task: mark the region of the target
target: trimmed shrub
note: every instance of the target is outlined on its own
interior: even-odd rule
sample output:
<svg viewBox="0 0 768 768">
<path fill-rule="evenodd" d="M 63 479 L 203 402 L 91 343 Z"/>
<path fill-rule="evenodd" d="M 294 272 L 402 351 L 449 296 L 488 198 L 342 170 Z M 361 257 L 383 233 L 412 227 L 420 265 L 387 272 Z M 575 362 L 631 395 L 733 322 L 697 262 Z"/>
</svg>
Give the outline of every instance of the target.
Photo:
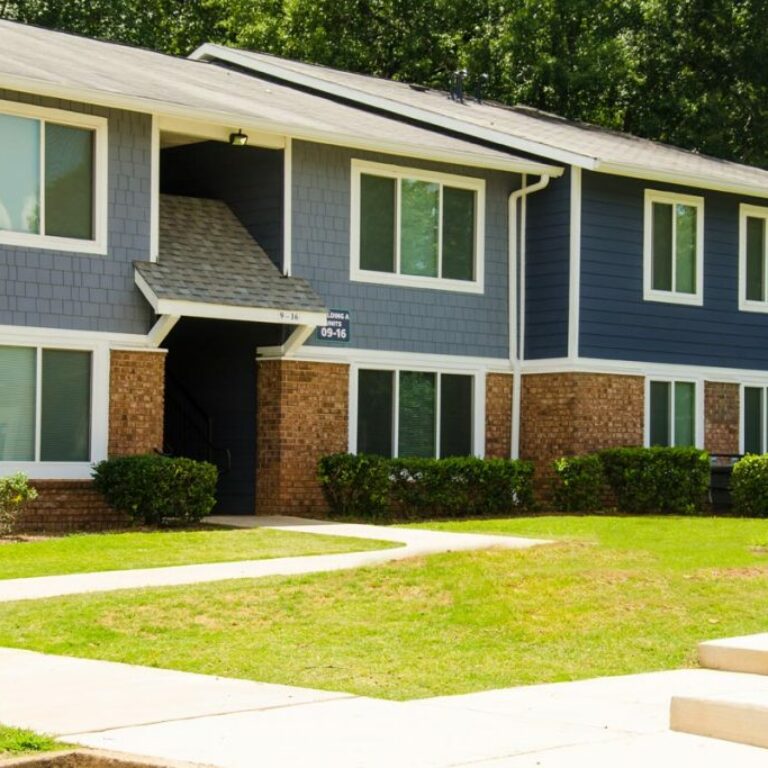
<svg viewBox="0 0 768 768">
<path fill-rule="evenodd" d="M 768 455 L 747 455 L 738 461 L 734 466 L 730 483 L 731 497 L 733 505 L 733 512 L 738 515 L 757 517 L 763 518 L 768 517 Z"/>
<path fill-rule="evenodd" d="M 93 472 L 95 486 L 113 507 L 130 515 L 138 524 L 163 525 L 173 520 L 185 523 L 197 522 L 211 512 L 215 504 L 215 492 L 218 475 L 218 469 L 212 464 L 181 457 L 171 457 L 155 454 L 120 457 L 103 461 L 96 465 Z"/>
<path fill-rule="evenodd" d="M 27 503 L 36 499 L 38 495 L 36 489 L 29 485 L 27 476 L 22 473 L 17 473 L 11 476 L 0 478 L 0 535 L 8 535 L 14 532 L 20 515 Z"/>
<path fill-rule="evenodd" d="M 627 513 L 676 514 L 692 514 L 702 511 L 706 502 L 710 480 L 709 454 L 696 448 L 680 447 L 652 447 L 648 448 L 623 448 L 603 450 L 599 454 L 607 484 L 614 495 L 619 509 Z"/>
<path fill-rule="evenodd" d="M 332 512 L 335 516 L 374 519 L 420 519 L 432 517 L 461 517 L 509 514 L 532 508 L 533 504 L 532 476 L 534 467 L 529 462 L 461 457 L 441 459 L 407 458 L 389 459 L 365 455 L 337 454 L 321 458 L 319 479 Z"/>
<path fill-rule="evenodd" d="M 604 508 L 605 491 L 603 467 L 600 457 L 596 454 L 586 454 L 578 456 L 564 457 L 556 460 L 553 464 L 558 481 L 554 493 L 554 502 L 557 509 L 561 511 L 572 512 L 591 512 Z"/>
</svg>

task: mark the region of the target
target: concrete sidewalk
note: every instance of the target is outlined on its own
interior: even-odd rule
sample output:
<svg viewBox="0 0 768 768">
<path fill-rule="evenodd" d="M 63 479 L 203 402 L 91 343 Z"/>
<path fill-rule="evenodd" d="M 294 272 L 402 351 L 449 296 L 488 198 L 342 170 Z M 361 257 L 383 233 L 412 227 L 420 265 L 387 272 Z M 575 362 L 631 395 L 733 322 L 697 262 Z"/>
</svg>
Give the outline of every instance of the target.
<svg viewBox="0 0 768 768">
<path fill-rule="evenodd" d="M 0 580 L 0 602 L 4 602 L 136 588 L 182 585 L 243 578 L 256 578 L 336 571 L 374 565 L 412 557 L 454 551 L 478 550 L 495 547 L 513 549 L 527 548 L 548 542 L 517 537 L 442 532 L 391 526 L 344 524 L 290 517 L 238 518 L 210 518 L 208 521 L 245 527 L 261 527 L 307 533 L 374 539 L 399 543 L 404 546 L 385 550 L 325 555 L 305 556 L 179 566 Z"/>
<path fill-rule="evenodd" d="M 765 750 L 668 731 L 669 705 L 671 695 L 746 694 L 768 690 L 766 677 L 705 670 L 685 670 L 534 686 L 406 702 L 393 702 L 328 692 L 12 650 L 0 648 L 0 722 L 51 733 L 83 745 L 165 759 L 207 764 L 225 768 L 308 766 L 315 768 L 444 768 L 473 765 L 479 768 L 616 768 L 696 764 L 697 768 L 717 767 L 764 768 L 768 758 Z"/>
</svg>

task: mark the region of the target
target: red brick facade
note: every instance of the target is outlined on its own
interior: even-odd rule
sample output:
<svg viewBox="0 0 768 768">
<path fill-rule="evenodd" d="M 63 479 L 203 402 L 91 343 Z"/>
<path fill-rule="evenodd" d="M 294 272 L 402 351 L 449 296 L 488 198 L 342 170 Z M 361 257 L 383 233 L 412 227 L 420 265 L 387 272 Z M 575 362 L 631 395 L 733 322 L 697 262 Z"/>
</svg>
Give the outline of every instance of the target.
<svg viewBox="0 0 768 768">
<path fill-rule="evenodd" d="M 509 458 L 511 454 L 511 434 L 513 385 L 514 379 L 512 375 L 491 373 L 486 378 L 485 456 L 491 458 Z"/>
<path fill-rule="evenodd" d="M 739 452 L 740 414 L 740 386 L 734 383 L 705 382 L 705 447 L 710 453 L 721 454 L 735 454 Z"/>
<path fill-rule="evenodd" d="M 132 455 L 163 449 L 164 386 L 165 376 L 165 351 L 134 351 L 112 350 L 110 357 L 109 456 Z"/>
<path fill-rule="evenodd" d="M 316 516 L 326 514 L 327 508 L 317 479 L 317 462 L 321 456 L 330 453 L 346 451 L 348 447 L 348 399 L 349 365 L 279 360 L 261 360 L 258 365 L 257 384 L 257 437 L 256 514 L 285 514 Z"/>
<path fill-rule="evenodd" d="M 551 461 L 562 456 L 575 455 L 610 447 L 642 445 L 644 436 L 644 377 L 583 373 L 557 373 L 553 374 L 531 374 L 522 376 L 520 442 L 520 457 L 536 462 L 541 493 L 546 497 L 552 475 Z"/>
</svg>

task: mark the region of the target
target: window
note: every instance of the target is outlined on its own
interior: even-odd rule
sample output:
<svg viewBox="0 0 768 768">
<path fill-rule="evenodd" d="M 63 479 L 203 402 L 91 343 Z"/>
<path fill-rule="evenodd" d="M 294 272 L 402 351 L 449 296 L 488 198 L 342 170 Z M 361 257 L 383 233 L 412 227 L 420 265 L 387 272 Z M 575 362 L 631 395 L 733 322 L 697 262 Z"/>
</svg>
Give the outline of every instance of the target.
<svg viewBox="0 0 768 768">
<path fill-rule="evenodd" d="M 91 386 L 91 353 L 87 351 L 8 346 L 0 346 L 0 462 L 86 462 L 90 460 Z"/>
<path fill-rule="evenodd" d="M 768 452 L 767 434 L 768 430 L 768 422 L 766 412 L 766 387 L 747 386 L 743 387 L 742 413 L 742 453 L 762 454 Z"/>
<path fill-rule="evenodd" d="M 768 239 L 766 235 L 766 222 L 768 222 L 768 209 L 749 205 L 741 205 L 739 223 L 739 306 L 741 310 L 768 312 Z"/>
<path fill-rule="evenodd" d="M 482 293 L 484 193 L 484 180 L 430 173 L 385 165 L 352 161 L 352 280 Z"/>
<path fill-rule="evenodd" d="M 648 395 L 649 399 L 648 442 L 650 446 L 693 446 L 697 443 L 696 424 L 696 383 L 687 381 L 662 381 L 654 380 L 649 383 Z"/>
<path fill-rule="evenodd" d="M 698 305 L 702 305 L 703 267 L 703 225 L 704 203 L 702 198 L 645 190 L 644 270 L 644 299 L 649 300 Z"/>
<path fill-rule="evenodd" d="M 473 449 L 473 427 L 474 383 L 472 375 L 438 373 L 434 372 L 361 369 L 358 373 L 357 434 L 357 452 L 389 456 L 443 457 L 470 455 Z"/>
<path fill-rule="evenodd" d="M 105 249 L 106 195 L 106 121 L 102 118 L 57 110 L 48 110 L 0 101 L 0 243 L 102 253 Z"/>
</svg>

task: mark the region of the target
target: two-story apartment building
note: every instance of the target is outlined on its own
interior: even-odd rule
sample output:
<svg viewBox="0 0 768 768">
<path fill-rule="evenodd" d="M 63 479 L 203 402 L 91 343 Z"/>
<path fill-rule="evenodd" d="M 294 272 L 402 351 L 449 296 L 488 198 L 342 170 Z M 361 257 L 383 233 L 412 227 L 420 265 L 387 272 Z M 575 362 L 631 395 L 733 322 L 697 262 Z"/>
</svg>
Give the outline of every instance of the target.
<svg viewBox="0 0 768 768">
<path fill-rule="evenodd" d="M 448 94 L 216 46 L 204 46 L 187 60 L 0 21 L 0 474 L 23 470 L 41 484 L 40 520 L 82 525 L 108 514 L 87 486 L 91 464 L 107 456 L 160 449 L 215 461 L 221 468 L 220 505 L 225 512 L 319 513 L 323 506 L 315 476 L 319 456 L 341 450 L 433 456 L 470 454 L 532 458 L 544 476 L 552 458 L 611 445 L 697 444 L 719 454 L 767 449 L 768 319 L 766 236 L 768 173 L 524 109 L 452 99 Z"/>
</svg>

